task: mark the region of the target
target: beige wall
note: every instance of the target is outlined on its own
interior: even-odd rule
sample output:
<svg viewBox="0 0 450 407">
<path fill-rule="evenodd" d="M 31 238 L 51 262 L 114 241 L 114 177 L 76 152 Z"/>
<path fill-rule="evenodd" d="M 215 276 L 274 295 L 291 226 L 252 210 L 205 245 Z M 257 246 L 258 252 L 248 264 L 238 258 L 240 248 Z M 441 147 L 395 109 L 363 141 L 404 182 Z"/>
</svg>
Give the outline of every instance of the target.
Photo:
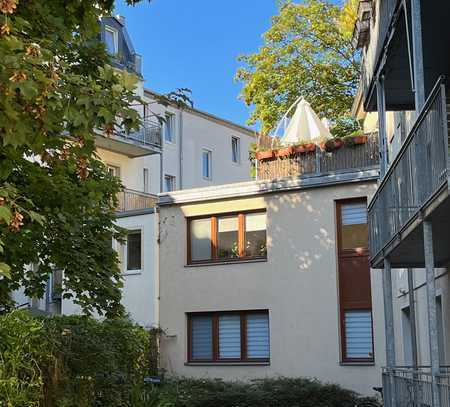
<svg viewBox="0 0 450 407">
<path fill-rule="evenodd" d="M 376 366 L 341 366 L 340 360 L 339 320 L 335 228 L 335 200 L 353 197 L 371 196 L 375 189 L 375 183 L 361 183 L 290 192 L 283 192 L 244 199 L 205 203 L 196 205 L 160 207 L 160 324 L 167 334 L 162 340 L 162 365 L 171 374 L 201 377 L 220 377 L 231 380 L 273 376 L 309 376 L 336 383 L 366 394 L 373 394 L 372 387 L 380 384 L 380 368 L 384 362 L 384 345 L 381 276 L 379 272 L 372 272 L 372 284 Z M 271 352 L 271 366 L 186 366 L 186 312 L 208 311 L 244 310 L 269 308 Z M 236 209 L 267 208 L 268 262 L 245 263 L 229 265 L 186 267 L 186 214 L 190 216 L 201 214 L 224 212 L 232 208 Z"/>
</svg>

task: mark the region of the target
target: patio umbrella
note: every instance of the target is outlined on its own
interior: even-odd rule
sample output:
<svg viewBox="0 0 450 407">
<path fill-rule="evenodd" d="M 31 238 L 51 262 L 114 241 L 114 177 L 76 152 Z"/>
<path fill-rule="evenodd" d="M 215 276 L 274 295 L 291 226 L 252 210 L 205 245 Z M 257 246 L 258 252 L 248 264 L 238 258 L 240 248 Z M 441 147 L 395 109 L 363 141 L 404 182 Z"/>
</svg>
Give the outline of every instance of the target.
<svg viewBox="0 0 450 407">
<path fill-rule="evenodd" d="M 305 99 L 301 99 L 297 105 L 296 110 L 280 141 L 284 145 L 294 144 L 303 141 L 309 141 L 314 142 L 320 139 L 330 139 L 332 136 L 328 128 L 319 118 L 310 105 Z"/>
</svg>

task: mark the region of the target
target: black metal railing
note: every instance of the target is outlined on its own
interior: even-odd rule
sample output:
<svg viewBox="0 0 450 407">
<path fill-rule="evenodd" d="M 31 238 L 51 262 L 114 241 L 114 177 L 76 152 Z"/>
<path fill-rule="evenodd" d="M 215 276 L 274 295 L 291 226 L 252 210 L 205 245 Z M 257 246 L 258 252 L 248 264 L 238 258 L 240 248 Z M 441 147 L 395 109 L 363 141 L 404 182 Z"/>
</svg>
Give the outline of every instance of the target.
<svg viewBox="0 0 450 407">
<path fill-rule="evenodd" d="M 369 206 L 370 251 L 372 259 L 396 237 L 414 216 L 418 214 L 444 185 L 448 187 L 448 145 L 447 112 L 444 79 L 440 78 L 433 89 L 406 140 L 381 181 L 378 189 Z"/>
<path fill-rule="evenodd" d="M 118 204 L 116 209 L 118 212 L 122 212 L 140 210 L 154 208 L 157 204 L 159 198 L 155 195 L 139 191 L 124 188 L 118 195 Z"/>
<path fill-rule="evenodd" d="M 116 133 L 118 136 L 123 138 L 128 139 L 139 142 L 145 145 L 151 146 L 160 149 L 162 144 L 162 133 L 161 126 L 157 123 L 149 119 L 144 119 L 138 131 L 133 131 L 128 133 L 121 131 Z"/>
</svg>

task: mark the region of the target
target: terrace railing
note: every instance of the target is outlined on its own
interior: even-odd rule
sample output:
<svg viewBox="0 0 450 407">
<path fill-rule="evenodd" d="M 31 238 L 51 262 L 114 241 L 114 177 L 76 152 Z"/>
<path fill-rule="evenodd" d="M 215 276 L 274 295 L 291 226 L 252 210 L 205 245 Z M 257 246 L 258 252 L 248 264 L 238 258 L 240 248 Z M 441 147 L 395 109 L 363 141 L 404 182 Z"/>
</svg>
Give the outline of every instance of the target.
<svg viewBox="0 0 450 407">
<path fill-rule="evenodd" d="M 383 178 L 376 193 L 369 206 L 370 244 L 371 257 L 372 259 L 396 237 L 414 216 L 418 214 L 433 198 L 444 187 L 448 187 L 448 130 L 446 96 L 444 81 L 441 77 L 433 89 L 407 138 L 404 142 L 398 154 L 391 164 L 386 174 Z"/>
<path fill-rule="evenodd" d="M 153 121 L 148 119 L 144 119 L 141 126 L 138 131 L 135 131 L 127 133 L 122 131 L 117 133 L 118 136 L 123 138 L 128 139 L 139 142 L 146 145 L 154 147 L 160 149 L 162 144 L 162 133 L 161 126 L 157 123 Z"/>
<path fill-rule="evenodd" d="M 349 170 L 375 168 L 379 166 L 379 152 L 378 133 L 371 133 L 364 144 L 348 147 L 344 146 L 331 152 L 324 152 L 318 147 L 312 152 L 297 153 L 284 157 L 275 157 L 258 160 L 257 169 L 257 176 L 258 180 L 266 180 L 296 176 L 306 176 L 321 175 L 329 173 L 346 171 Z M 264 139 L 260 146 L 269 147 L 268 141 Z"/>
<path fill-rule="evenodd" d="M 143 192 L 133 190 L 129 189 L 123 189 L 118 195 L 118 199 L 117 212 L 122 212 L 143 210 L 152 208 L 156 206 L 159 198 L 155 195 Z"/>
<path fill-rule="evenodd" d="M 382 374 L 383 398 L 385 407 L 433 407 L 433 378 L 428 368 L 400 368 L 388 369 L 384 368 Z M 437 394 L 437 398 L 440 407 L 450 407 L 450 376 L 448 367 L 443 367 L 440 373 L 435 379 Z"/>
</svg>

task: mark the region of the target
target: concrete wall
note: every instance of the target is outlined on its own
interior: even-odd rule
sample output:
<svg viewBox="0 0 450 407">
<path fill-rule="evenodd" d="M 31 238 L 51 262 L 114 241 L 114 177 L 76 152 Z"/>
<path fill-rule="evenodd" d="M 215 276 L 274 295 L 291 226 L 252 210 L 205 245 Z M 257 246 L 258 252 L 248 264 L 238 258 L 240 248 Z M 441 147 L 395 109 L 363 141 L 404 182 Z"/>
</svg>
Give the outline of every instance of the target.
<svg viewBox="0 0 450 407">
<path fill-rule="evenodd" d="M 309 376 L 336 383 L 366 394 L 373 394 L 372 386 L 380 385 L 380 368 L 384 363 L 384 337 L 381 274 L 375 270 L 372 274 L 373 314 L 375 350 L 375 365 L 341 365 L 338 302 L 335 200 L 353 197 L 370 197 L 375 191 L 375 183 L 361 183 L 290 192 L 273 193 L 252 198 L 233 199 L 180 206 L 162 206 L 160 212 L 160 324 L 167 334 L 161 341 L 162 365 L 171 374 L 201 377 L 219 377 L 231 380 L 279 376 Z M 269 366 L 190 366 L 185 364 L 187 357 L 186 312 L 268 309 L 269 308 L 271 353 Z M 186 267 L 186 216 L 216 213 L 266 207 L 268 220 L 267 231 L 268 254 L 266 262 L 196 266 Z"/>
</svg>

